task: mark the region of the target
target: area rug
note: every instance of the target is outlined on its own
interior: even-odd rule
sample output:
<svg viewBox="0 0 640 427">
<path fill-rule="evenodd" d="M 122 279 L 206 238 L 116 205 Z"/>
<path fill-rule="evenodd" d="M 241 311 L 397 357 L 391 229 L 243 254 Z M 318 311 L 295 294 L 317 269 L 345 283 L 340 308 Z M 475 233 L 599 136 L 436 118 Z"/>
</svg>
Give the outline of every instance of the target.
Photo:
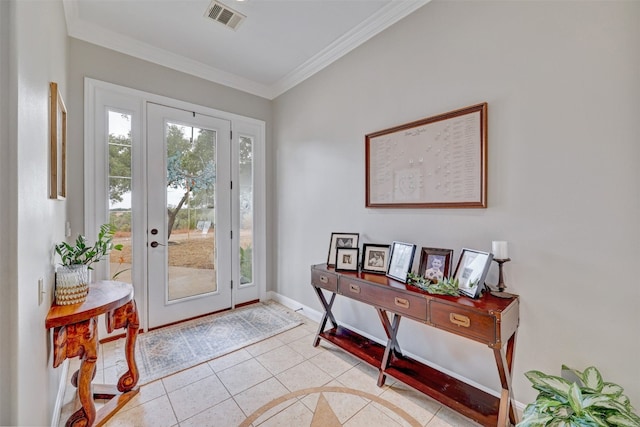
<svg viewBox="0 0 640 427">
<path fill-rule="evenodd" d="M 274 302 L 266 302 L 203 317 L 138 335 L 136 346 L 136 361 L 140 374 L 139 385 L 143 385 L 158 379 L 178 372 L 271 337 L 300 325 L 302 322 L 297 314 Z"/>
</svg>

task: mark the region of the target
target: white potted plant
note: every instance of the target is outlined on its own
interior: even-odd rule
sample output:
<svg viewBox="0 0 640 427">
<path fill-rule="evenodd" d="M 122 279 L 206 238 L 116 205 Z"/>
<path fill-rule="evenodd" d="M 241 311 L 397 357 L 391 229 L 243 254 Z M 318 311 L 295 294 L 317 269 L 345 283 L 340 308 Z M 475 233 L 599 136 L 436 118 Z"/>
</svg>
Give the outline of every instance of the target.
<svg viewBox="0 0 640 427">
<path fill-rule="evenodd" d="M 55 292 L 56 304 L 61 305 L 67 305 L 79 303 L 85 301 L 88 293 L 89 273 L 92 265 L 107 256 L 111 250 L 122 250 L 122 244 L 113 245 L 113 238 L 117 228 L 111 224 L 103 224 L 100 228 L 96 242 L 93 246 L 87 245 L 85 236 L 79 235 L 73 245 L 63 242 L 55 246 L 55 250 L 62 260 L 56 271 L 56 288 Z"/>
</svg>

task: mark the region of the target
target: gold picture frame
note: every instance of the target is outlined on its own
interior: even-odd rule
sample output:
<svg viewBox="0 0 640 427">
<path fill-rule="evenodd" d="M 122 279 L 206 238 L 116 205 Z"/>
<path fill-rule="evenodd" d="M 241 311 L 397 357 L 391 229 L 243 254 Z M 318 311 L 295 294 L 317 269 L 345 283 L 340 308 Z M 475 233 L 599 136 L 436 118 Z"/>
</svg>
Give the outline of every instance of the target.
<svg viewBox="0 0 640 427">
<path fill-rule="evenodd" d="M 64 200 L 66 197 L 66 152 L 67 130 L 67 111 L 64 102 L 58 89 L 57 83 L 51 81 L 50 86 L 50 190 L 50 199 Z"/>
</svg>

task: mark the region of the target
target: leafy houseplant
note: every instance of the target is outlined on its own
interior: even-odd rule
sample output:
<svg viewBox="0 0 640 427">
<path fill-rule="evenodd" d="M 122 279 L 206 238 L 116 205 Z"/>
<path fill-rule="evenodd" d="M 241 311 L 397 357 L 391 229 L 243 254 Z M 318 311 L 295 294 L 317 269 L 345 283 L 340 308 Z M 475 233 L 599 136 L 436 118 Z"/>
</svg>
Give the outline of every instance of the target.
<svg viewBox="0 0 640 427">
<path fill-rule="evenodd" d="M 112 241 L 117 228 L 110 224 L 103 224 L 100 228 L 96 242 L 93 246 L 88 245 L 85 236 L 79 235 L 73 245 L 63 242 L 55 246 L 55 250 L 61 259 L 61 265 L 56 272 L 56 303 L 60 305 L 67 305 L 79 303 L 85 301 L 88 293 L 88 270 L 92 270 L 92 265 L 107 256 L 111 250 L 122 250 L 122 244 L 114 245 Z"/>
<path fill-rule="evenodd" d="M 561 377 L 548 375 L 536 370 L 526 372 L 525 376 L 532 382 L 534 388 L 540 392 L 535 401 L 525 407 L 523 419 L 517 427 L 550 426 L 583 426 L 587 427 L 606 426 L 640 427 L 640 417 L 634 413 L 628 397 L 623 394 L 623 388 L 616 384 L 608 382 L 604 382 L 600 373 L 595 367 L 588 367 L 582 372 L 567 367 L 563 364 L 562 369 L 564 377 L 574 377 L 574 381 Z"/>
<path fill-rule="evenodd" d="M 455 296 L 459 296 L 459 283 L 458 279 L 448 278 L 446 277 L 434 282 L 419 275 L 410 272 L 407 276 L 409 284 L 417 287 L 431 294 L 437 294 Z"/>
<path fill-rule="evenodd" d="M 100 228 L 97 240 L 93 246 L 88 246 L 86 240 L 85 236 L 81 235 L 78 236 L 73 246 L 65 242 L 58 244 L 55 248 L 56 252 L 61 258 L 61 265 L 65 266 L 76 265 L 86 265 L 89 270 L 92 270 L 92 264 L 101 260 L 112 250 L 122 250 L 122 244 L 113 245 L 113 238 L 117 228 L 111 224 L 103 224 Z"/>
</svg>

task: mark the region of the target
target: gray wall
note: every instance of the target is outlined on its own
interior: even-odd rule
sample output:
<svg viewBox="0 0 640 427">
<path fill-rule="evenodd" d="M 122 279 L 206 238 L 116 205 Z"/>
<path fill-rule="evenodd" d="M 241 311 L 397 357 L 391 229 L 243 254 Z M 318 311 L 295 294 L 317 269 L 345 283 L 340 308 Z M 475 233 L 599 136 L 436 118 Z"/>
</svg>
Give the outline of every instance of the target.
<svg viewBox="0 0 640 427">
<path fill-rule="evenodd" d="M 63 98 L 68 98 L 66 75 L 67 49 L 66 26 L 61 2 L 39 1 L 7 1 L 0 6 L 2 71 L 0 81 L 2 92 L 2 183 L 0 216 L 3 228 L 2 277 L 2 346 L 0 376 L 2 380 L 0 424 L 13 425 L 46 425 L 50 423 L 61 372 L 52 368 L 50 333 L 44 329 L 44 320 L 50 305 L 53 288 L 53 245 L 64 238 L 64 221 L 66 213 L 66 201 L 49 200 L 49 82 L 57 82 Z M 43 279 L 47 293 L 42 304 L 38 304 L 38 281 Z"/>
<path fill-rule="evenodd" d="M 12 186 L 14 181 L 15 169 L 9 166 L 16 163 L 14 145 L 10 143 L 10 135 L 9 128 L 11 121 L 9 117 L 10 107 L 9 65 L 10 55 L 10 22 L 11 4 L 7 2 L 0 2 L 0 154 L 0 179 L 5 185 L 0 186 L 0 222 L 3 228 L 3 239 L 6 243 L 0 246 L 0 291 L 6 297 L 0 299 L 0 344 L 0 384 L 8 385 L 0 389 L 0 425 L 8 425 L 10 421 L 11 395 L 9 386 L 12 382 L 11 374 L 12 368 L 11 350 L 13 341 L 10 323 L 13 316 L 10 312 L 15 300 L 15 266 L 15 249 L 10 243 L 15 244 L 15 221 L 12 212 L 14 204 Z"/>
<path fill-rule="evenodd" d="M 640 252 L 640 144 L 640 2 L 444 2 L 436 1 L 427 5 L 274 101 L 274 138 L 276 153 L 278 292 L 317 310 L 321 308 L 309 285 L 309 265 L 326 261 L 330 232 L 361 232 L 361 242 L 383 243 L 398 240 L 424 246 L 454 248 L 456 261 L 462 247 L 491 250 L 491 240 L 508 240 L 512 262 L 505 265 L 508 290 L 521 295 L 521 318 L 514 374 L 515 398 L 526 403 L 536 396 L 523 374 L 532 368 L 558 374 L 562 363 L 581 369 L 596 364 L 606 379 L 622 384 L 635 404 L 640 404 L 639 315 L 640 288 L 634 279 Z M 364 204 L 364 134 L 482 102 L 488 102 L 488 209 L 365 209 Z M 500 389 L 490 349 L 407 320 L 402 324 L 399 342 L 409 352 L 494 390 Z M 340 298 L 335 309 L 339 319 L 378 338 L 385 337 L 373 308 Z M 487 282 L 496 283 L 497 269 L 494 264 Z"/>
</svg>

